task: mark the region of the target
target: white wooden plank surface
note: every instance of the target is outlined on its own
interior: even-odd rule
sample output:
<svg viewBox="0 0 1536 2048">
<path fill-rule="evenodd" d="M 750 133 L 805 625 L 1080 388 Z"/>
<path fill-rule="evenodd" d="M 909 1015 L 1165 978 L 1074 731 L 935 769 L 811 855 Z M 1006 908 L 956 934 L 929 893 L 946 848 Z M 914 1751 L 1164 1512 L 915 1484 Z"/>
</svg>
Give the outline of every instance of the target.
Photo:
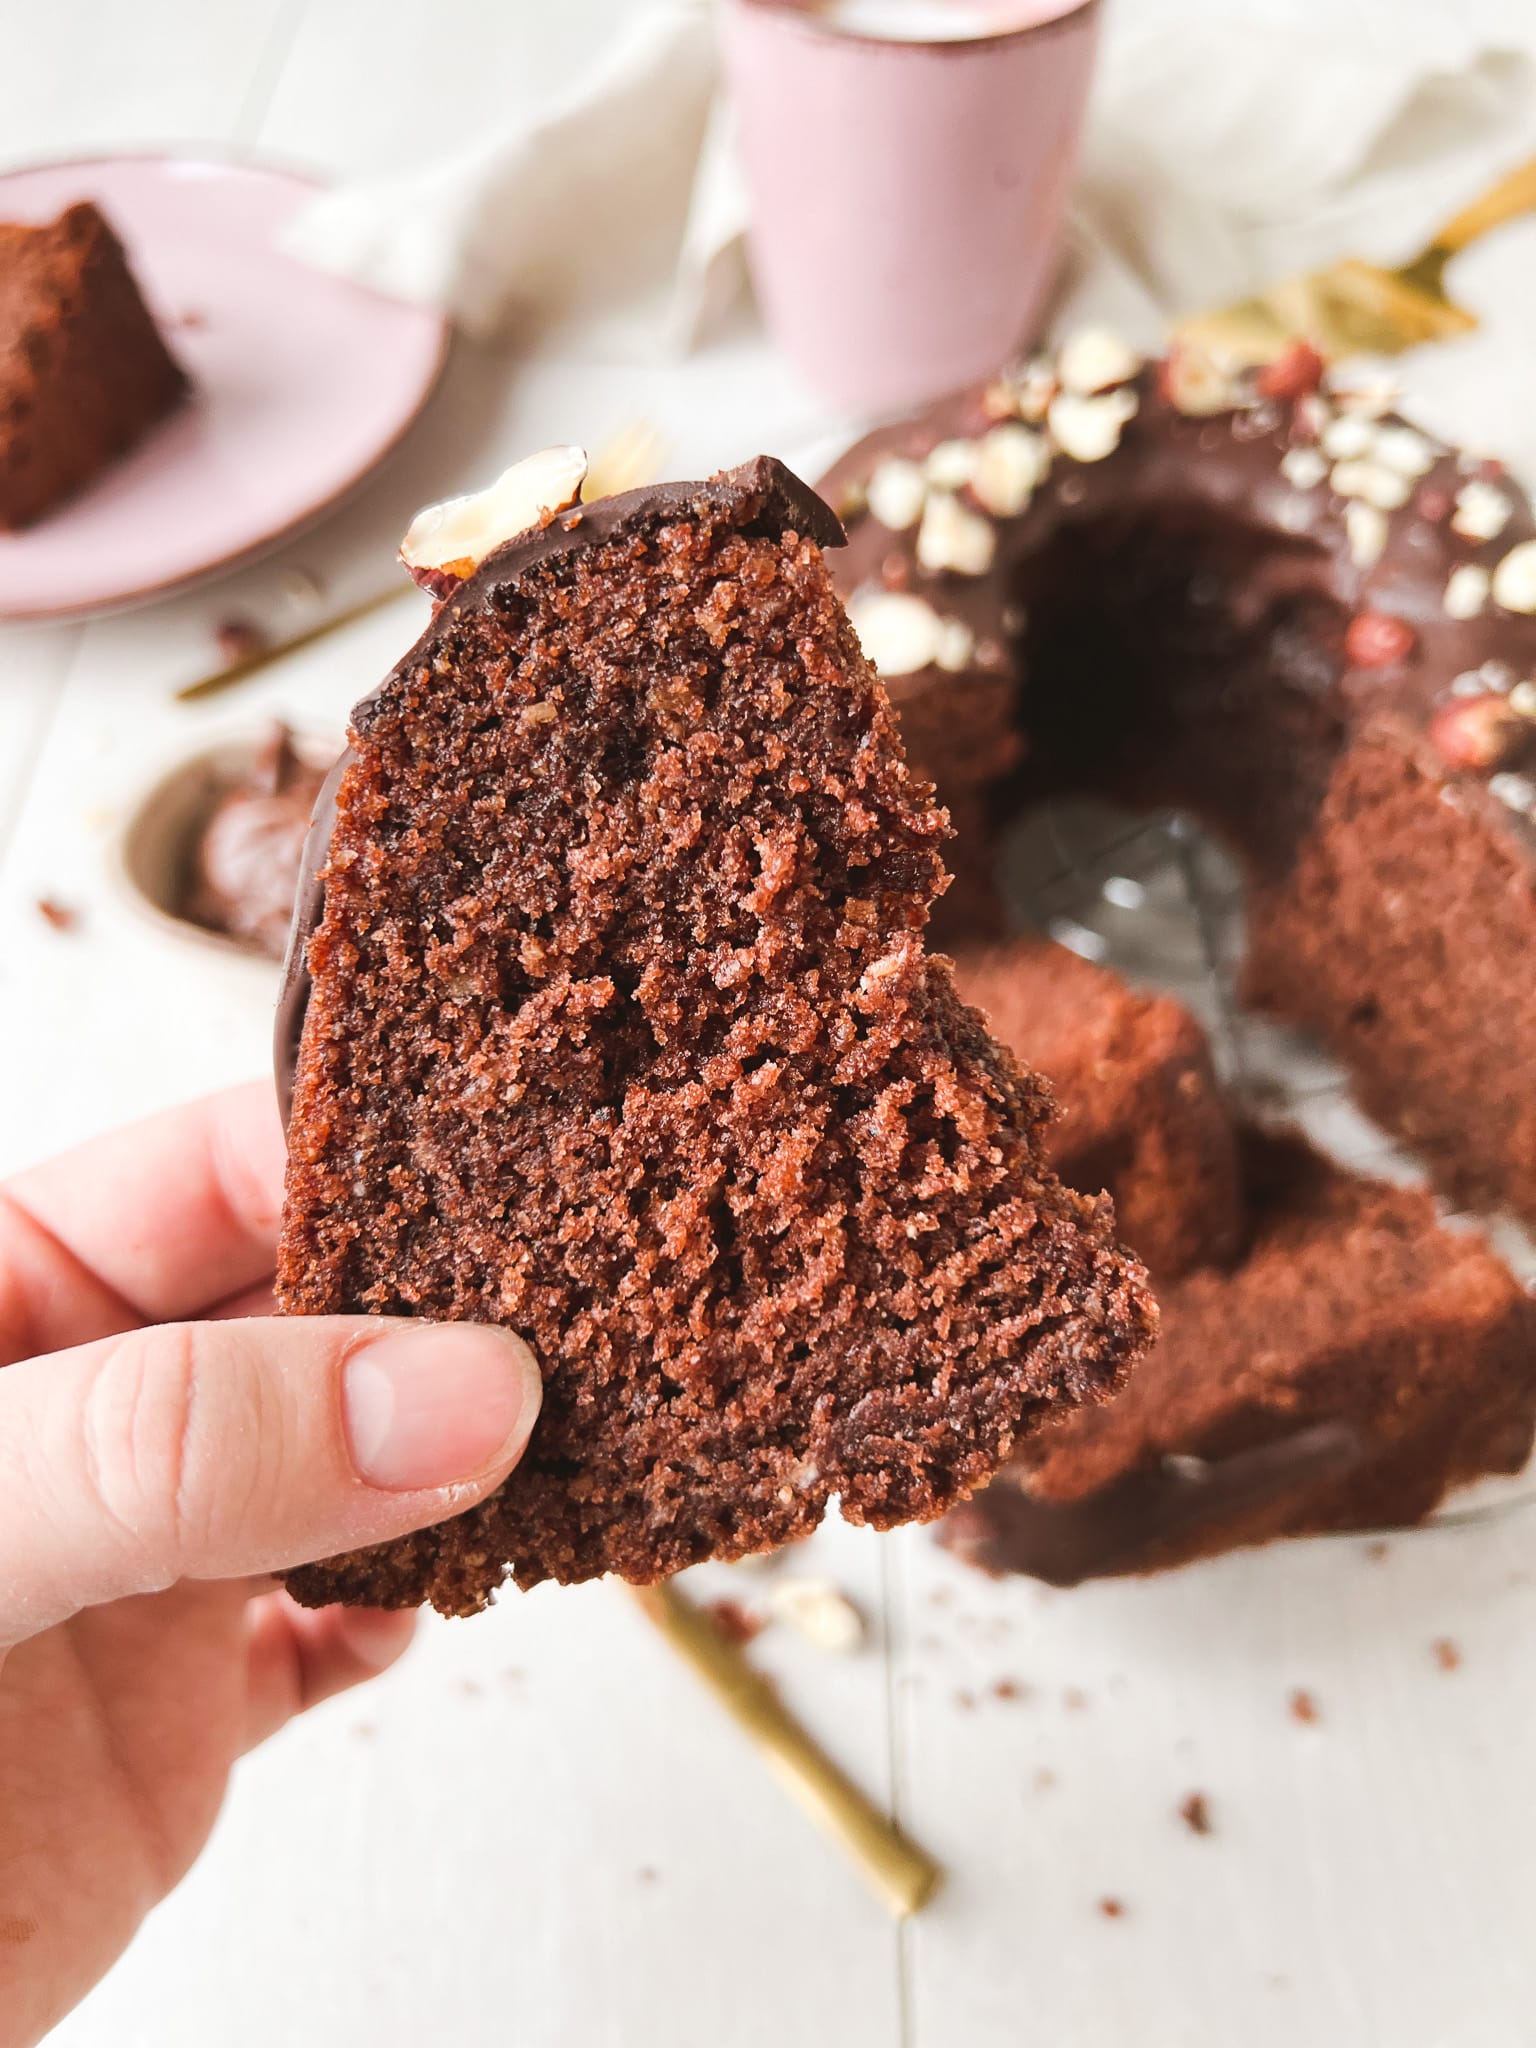
<svg viewBox="0 0 1536 2048">
<path fill-rule="evenodd" d="M 793 1563 L 836 1576 L 874 1619 L 872 1647 L 841 1663 L 770 1631 L 755 1648 L 833 1751 L 951 1867 L 946 1892 L 900 1939 L 614 1588 L 542 1592 L 470 1625 L 431 1624 L 406 1666 L 366 1694 L 334 1703 L 242 1766 L 210 1854 L 109 1980 L 56 2035 L 63 2048 L 414 2047 L 425 2039 L 544 2048 L 1013 2047 L 1140 2048 L 1516 2048 L 1536 2038 L 1536 1748 L 1528 1729 L 1536 1666 L 1536 1516 L 1503 1528 L 1395 1539 L 1379 1560 L 1357 1542 L 1295 1547 L 1139 1585 L 1060 1595 L 965 1574 L 917 1531 L 886 1541 L 834 1528 Z M 134 797 L 168 759 L 274 711 L 328 729 L 392 659 L 412 629 L 412 598 L 220 704 L 178 708 L 170 692 L 209 664 L 218 620 L 245 612 L 285 627 L 305 615 L 286 578 L 301 565 L 335 605 L 378 584 L 408 511 L 534 444 L 602 437 L 638 416 L 664 428 L 675 473 L 704 470 L 767 446 L 793 452 L 828 424 L 748 335 L 687 365 L 608 371 L 459 350 L 442 394 L 395 459 L 338 518 L 221 586 L 89 628 L 0 635 L 0 1063 L 0 1170 L 90 1130 L 265 1065 L 273 972 L 168 939 L 128 911 L 112 875 L 114 838 Z M 625 0 L 459 0 L 451 37 L 420 0 L 254 0 L 244 8 L 59 0 L 46 12 L 0 0 L 10 159 L 122 143 L 240 140 L 333 170 L 377 170 L 444 146 L 504 108 L 550 94 L 618 19 Z M 1516 429 L 1532 270 L 1480 257 L 1473 283 L 1502 314 L 1491 363 Z M 1190 1790 L 1209 1796 L 1215 1832 L 1197 1839 L 1175 1813 Z M 79 907 L 79 929 L 58 935 L 36 914 L 40 893 Z M 1500 424 L 1487 376 L 1462 387 L 1480 428 Z M 1454 429 L 1459 394 L 1442 366 L 1433 391 L 1439 422 Z M 1286 1705 L 1298 1685 L 1316 1695 L 1321 1719 L 1302 1727 Z M 1460 1646 L 1461 1667 L 1442 1671 L 1431 1648 L 1442 1637 Z M 738 1596 L 760 1601 L 763 1581 L 736 1574 Z"/>
</svg>

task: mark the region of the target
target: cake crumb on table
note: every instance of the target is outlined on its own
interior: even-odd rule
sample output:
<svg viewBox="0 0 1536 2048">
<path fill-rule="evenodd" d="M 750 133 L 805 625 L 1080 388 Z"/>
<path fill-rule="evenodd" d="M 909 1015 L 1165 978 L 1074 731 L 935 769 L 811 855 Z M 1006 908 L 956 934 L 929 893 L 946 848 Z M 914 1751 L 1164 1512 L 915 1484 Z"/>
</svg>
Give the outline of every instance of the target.
<svg viewBox="0 0 1536 2048">
<path fill-rule="evenodd" d="M 1289 1711 L 1293 1720 L 1303 1724 L 1315 1724 L 1321 1720 L 1320 1710 L 1313 1694 L 1306 1689 L 1298 1688 L 1292 1691 L 1289 1700 Z"/>
<path fill-rule="evenodd" d="M 706 1603 L 706 1611 L 719 1631 L 733 1646 L 742 1647 L 751 1642 L 762 1630 L 766 1620 L 735 1599 L 723 1597 Z"/>
<path fill-rule="evenodd" d="M 1432 1653 L 1439 1669 L 1444 1672 L 1453 1672 L 1460 1668 L 1463 1660 L 1460 1648 L 1454 1641 L 1448 1638 L 1439 1638 L 1432 1645 Z"/>
<path fill-rule="evenodd" d="M 1203 1836 L 1209 1835 L 1214 1831 L 1207 1796 L 1200 1791 L 1190 1792 L 1178 1808 L 1179 1816 L 1193 1833 Z"/>
</svg>

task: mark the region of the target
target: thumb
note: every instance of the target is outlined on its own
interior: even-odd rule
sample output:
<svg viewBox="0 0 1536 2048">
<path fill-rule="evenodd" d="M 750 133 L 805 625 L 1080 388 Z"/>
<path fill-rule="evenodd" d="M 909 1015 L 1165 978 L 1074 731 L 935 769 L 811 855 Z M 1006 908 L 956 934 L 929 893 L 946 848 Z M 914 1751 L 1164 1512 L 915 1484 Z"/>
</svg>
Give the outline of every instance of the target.
<svg viewBox="0 0 1536 2048">
<path fill-rule="evenodd" d="M 392 1538 L 455 1514 L 487 1495 L 519 1460 L 538 1412 L 542 1382 L 529 1350 L 512 1332 L 483 1326 L 368 1317 L 293 1317 L 159 1325 L 0 1370 L 0 1650 L 95 1603 L 163 1588 L 183 1578 L 226 1578 L 258 1574 Z"/>
</svg>

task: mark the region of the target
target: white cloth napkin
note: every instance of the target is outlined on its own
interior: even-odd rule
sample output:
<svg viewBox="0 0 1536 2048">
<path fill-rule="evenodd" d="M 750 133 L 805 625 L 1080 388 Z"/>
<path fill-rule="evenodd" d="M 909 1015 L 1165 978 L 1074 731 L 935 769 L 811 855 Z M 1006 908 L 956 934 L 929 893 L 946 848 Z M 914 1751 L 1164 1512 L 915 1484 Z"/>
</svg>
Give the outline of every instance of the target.
<svg viewBox="0 0 1536 2048">
<path fill-rule="evenodd" d="M 1536 147 L 1536 4 L 1516 0 L 1243 0 L 1111 0 L 1072 223 L 1060 317 L 1111 317 L 1144 346 L 1155 342 L 1172 315 L 1236 298 L 1267 281 L 1347 252 L 1399 261 L 1447 214 Z M 437 162 L 326 195 L 299 218 L 288 246 L 310 261 L 399 296 L 444 306 L 470 334 L 556 329 L 564 347 L 611 355 L 687 346 L 739 289 L 746 202 L 717 80 L 711 0 L 629 0 L 610 52 L 560 103 Z"/>
<path fill-rule="evenodd" d="M 538 116 L 484 135 L 439 161 L 330 191 L 302 213 L 284 238 L 288 253 L 402 299 L 440 307 L 474 338 L 524 332 L 609 356 L 692 339 L 693 319 L 706 302 L 711 278 L 740 235 L 720 120 L 712 113 L 717 80 L 709 0 L 632 1 L 621 31 L 583 79 Z"/>
<path fill-rule="evenodd" d="M 1073 261 L 1067 300 L 1073 313 L 1111 311 L 1149 344 L 1178 313 L 1230 302 L 1269 282 L 1350 253 L 1393 262 L 1407 258 L 1451 213 L 1536 148 L 1536 9 L 1523 0 L 1249 0 L 1238 11 L 1226 0 L 1125 0 L 1110 14 L 1089 121 L 1072 223 Z"/>
</svg>

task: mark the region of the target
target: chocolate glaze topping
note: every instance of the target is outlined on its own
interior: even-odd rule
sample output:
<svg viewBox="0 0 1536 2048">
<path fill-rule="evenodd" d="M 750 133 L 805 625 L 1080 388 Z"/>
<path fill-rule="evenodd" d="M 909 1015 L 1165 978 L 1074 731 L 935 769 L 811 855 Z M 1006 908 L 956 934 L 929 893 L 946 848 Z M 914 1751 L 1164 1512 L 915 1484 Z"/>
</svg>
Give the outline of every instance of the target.
<svg viewBox="0 0 1536 2048">
<path fill-rule="evenodd" d="M 646 486 L 556 514 L 545 526 L 517 535 L 494 550 L 437 608 L 422 635 L 387 678 L 353 708 L 352 729 L 365 734 L 375 707 L 394 680 L 426 662 L 438 635 L 462 615 L 495 601 L 497 593 L 531 568 L 555 556 L 598 545 L 637 525 L 655 525 L 713 505 L 745 508 L 751 528 L 776 536 L 793 530 L 827 549 L 844 545 L 844 529 L 823 499 L 777 459 L 762 456 L 707 480 Z M 317 796 L 304 848 L 274 1029 L 274 1066 L 281 1112 L 286 1126 L 309 995 L 308 946 L 324 912 L 324 881 L 340 784 L 354 756 L 350 747 L 332 768 Z"/>
<path fill-rule="evenodd" d="M 1356 1432 L 1345 1424 L 1323 1423 L 1261 1446 L 1217 1460 L 1169 1459 L 1134 1473 L 1078 1502 L 1036 1500 L 1011 1477 L 994 1482 L 982 1495 L 952 1511 L 941 1528 L 941 1541 L 963 1560 L 991 1573 L 1022 1573 L 1058 1587 L 1072 1587 L 1090 1579 L 1156 1569 L 1164 1546 L 1185 1539 L 1206 1524 L 1238 1519 L 1269 1504 L 1346 1475 L 1361 1463 L 1365 1451 Z"/>
<path fill-rule="evenodd" d="M 1493 698 L 1536 672 L 1536 526 L 1527 497 L 1497 462 L 1465 455 L 1415 428 L 1370 394 L 1320 388 L 1269 397 L 1252 377 L 1235 380 L 1220 403 L 1181 409 L 1176 358 L 1143 367 L 1088 403 L 1119 399 L 1126 411 L 1115 443 L 1095 460 L 1076 458 L 1052 437 L 1053 408 L 1033 409 L 1009 380 L 966 392 L 864 438 L 830 469 L 818 486 L 848 522 L 848 548 L 834 572 L 846 599 L 881 589 L 912 593 L 967 630 L 976 652 L 949 672 L 936 667 L 881 675 L 904 721 L 930 698 L 956 707 L 984 681 L 1015 696 L 1027 683 L 1029 628 L 1018 616 L 1020 573 L 1064 532 L 1190 519 L 1229 551 L 1245 614 L 1256 620 L 1278 599 L 1333 610 L 1341 625 L 1362 615 L 1402 622 L 1412 632 L 1397 659 L 1361 659 L 1355 642 L 1317 648 L 1318 678 L 1345 721 L 1379 720 L 1399 733 L 1422 768 L 1526 851 L 1536 848 L 1536 720 L 1505 719 L 1497 747 L 1475 761 L 1440 716 L 1474 693 L 1471 682 L 1452 683 L 1482 669 Z M 952 444 L 978 444 L 1000 425 L 1018 431 L 1018 404 L 1049 466 L 1017 514 L 988 515 L 969 484 L 953 489 L 966 510 L 989 521 L 995 553 L 981 574 L 924 565 L 921 523 L 894 531 L 874 515 L 868 488 L 889 458 L 924 466 Z M 1514 579 L 1503 567 L 1517 549 L 1526 574 Z M 1518 605 L 1498 601 L 1517 582 L 1525 587 Z M 1052 380 L 1056 367 L 1042 360 L 1036 374 Z M 1264 535 L 1262 551 L 1244 539 Z"/>
</svg>

